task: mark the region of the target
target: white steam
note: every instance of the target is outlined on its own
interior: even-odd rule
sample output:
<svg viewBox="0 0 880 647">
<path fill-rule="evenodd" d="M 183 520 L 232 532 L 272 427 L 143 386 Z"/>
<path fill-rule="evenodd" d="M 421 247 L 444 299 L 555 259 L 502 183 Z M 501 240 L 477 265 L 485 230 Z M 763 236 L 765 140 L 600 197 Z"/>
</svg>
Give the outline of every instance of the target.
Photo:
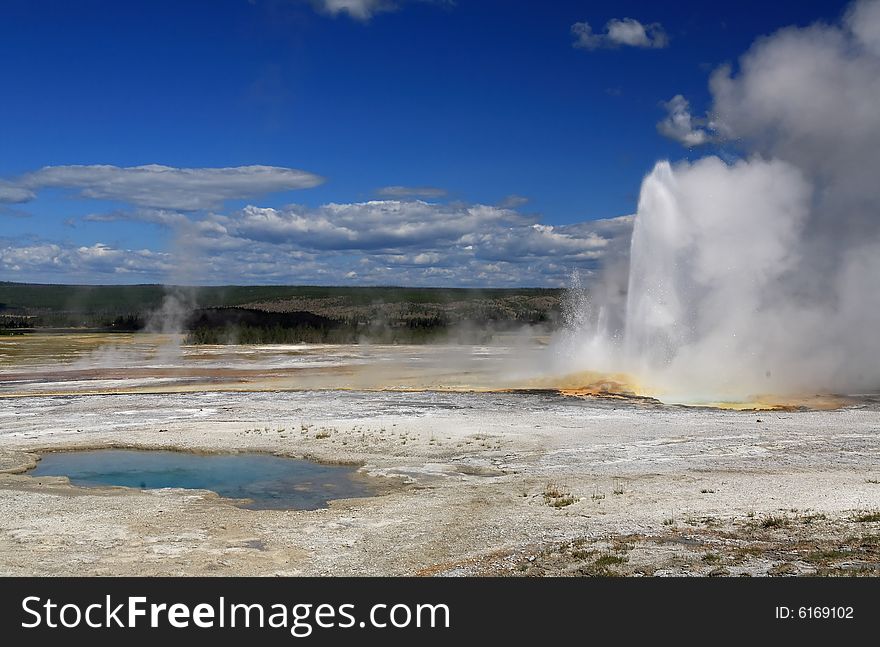
<svg viewBox="0 0 880 647">
<path fill-rule="evenodd" d="M 193 279 L 197 274 L 199 266 L 203 261 L 198 243 L 199 231 L 198 223 L 194 223 L 187 218 L 172 219 L 173 243 L 171 253 L 174 261 L 169 283 L 164 286 L 165 294 L 159 308 L 151 313 L 147 321 L 146 328 L 147 332 L 158 333 L 167 336 L 166 341 L 157 351 L 157 357 L 164 362 L 170 362 L 180 358 L 182 354 L 182 344 L 187 320 L 196 307 L 196 289 L 187 285 L 194 285 Z"/>
<path fill-rule="evenodd" d="M 718 136 L 741 144 L 750 156 L 730 165 L 715 157 L 674 165 L 661 161 L 643 182 L 632 240 L 625 306 L 593 300 L 589 308 L 624 308 L 617 317 L 582 316 L 588 342 L 581 342 L 576 364 L 583 369 L 630 372 L 643 385 L 667 400 L 747 399 L 763 394 L 841 393 L 880 388 L 880 88 L 880 0 L 862 0 L 852 4 L 839 24 L 785 29 L 757 41 L 740 61 L 738 73 L 722 67 L 710 79 L 714 103 L 710 121 Z M 624 321 L 608 328 L 607 321 Z"/>
<path fill-rule="evenodd" d="M 146 332 L 170 335 L 182 334 L 187 318 L 194 308 L 193 290 L 178 286 L 165 286 L 165 294 L 159 308 L 151 313 L 146 324 Z"/>
</svg>

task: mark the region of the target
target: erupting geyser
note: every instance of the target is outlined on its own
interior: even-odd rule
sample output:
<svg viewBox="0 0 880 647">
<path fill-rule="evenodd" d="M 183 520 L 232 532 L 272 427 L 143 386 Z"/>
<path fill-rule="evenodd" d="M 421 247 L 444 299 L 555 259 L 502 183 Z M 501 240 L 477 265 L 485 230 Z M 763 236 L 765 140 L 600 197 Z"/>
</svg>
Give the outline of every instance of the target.
<svg viewBox="0 0 880 647">
<path fill-rule="evenodd" d="M 747 155 L 731 164 L 711 155 L 693 163 L 659 162 L 643 182 L 631 242 L 628 272 L 612 272 L 603 277 L 627 297 L 611 303 L 601 295 L 616 293 L 604 287 L 588 300 L 568 356 L 576 361 L 568 369 L 629 373 L 647 392 L 672 401 L 744 401 L 764 395 L 786 396 L 825 393 L 876 392 L 880 387 L 880 111 L 880 1 L 863 0 L 852 5 L 838 26 L 821 25 L 786 29 L 758 41 L 741 59 L 737 75 L 723 67 L 711 77 L 714 102 L 710 123 L 717 141 L 729 140 L 747 148 Z"/>
<path fill-rule="evenodd" d="M 662 161 L 644 181 L 632 239 L 622 354 L 625 369 L 671 397 L 738 399 L 766 392 L 778 393 L 791 383 L 789 349 L 791 324 L 782 312 L 790 303 L 783 287 L 788 273 L 795 271 L 799 262 L 798 239 L 808 211 L 807 188 L 798 171 L 780 162 L 740 162 L 731 166 L 714 157 L 674 169 Z"/>
</svg>

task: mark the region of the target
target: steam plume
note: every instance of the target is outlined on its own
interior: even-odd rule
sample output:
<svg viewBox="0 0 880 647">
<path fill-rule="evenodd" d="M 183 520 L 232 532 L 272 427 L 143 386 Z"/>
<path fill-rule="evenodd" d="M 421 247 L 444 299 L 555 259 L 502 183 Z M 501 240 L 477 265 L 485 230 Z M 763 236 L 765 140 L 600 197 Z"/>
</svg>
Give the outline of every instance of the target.
<svg viewBox="0 0 880 647">
<path fill-rule="evenodd" d="M 733 71 L 729 66 L 715 71 L 710 82 L 714 103 L 710 122 L 718 135 L 745 147 L 745 158 L 730 164 L 711 156 L 691 164 L 660 162 L 643 182 L 631 246 L 625 305 L 594 299 L 589 308 L 618 308 L 618 316 L 589 316 L 577 363 L 583 369 L 628 371 L 655 393 L 672 400 L 747 399 L 755 395 L 876 390 L 880 385 L 880 111 L 880 0 L 861 0 L 851 5 L 838 24 L 787 28 L 755 42 Z"/>
</svg>

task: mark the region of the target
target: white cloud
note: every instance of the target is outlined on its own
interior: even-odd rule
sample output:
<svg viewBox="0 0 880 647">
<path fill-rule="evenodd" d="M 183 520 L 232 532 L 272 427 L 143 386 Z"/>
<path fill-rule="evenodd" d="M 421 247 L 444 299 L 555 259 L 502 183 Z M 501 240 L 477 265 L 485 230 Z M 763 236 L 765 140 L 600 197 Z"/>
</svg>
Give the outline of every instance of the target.
<svg viewBox="0 0 880 647">
<path fill-rule="evenodd" d="M 626 252 L 631 224 L 629 217 L 558 226 L 543 225 L 512 210 L 486 205 L 435 204 L 418 201 L 374 201 L 362 203 L 330 204 L 313 209 L 296 206 L 278 210 L 253 206 L 225 215 L 211 214 L 198 217 L 147 210 L 90 217 L 92 223 L 118 219 L 138 219 L 170 228 L 175 234 L 171 252 L 123 250 L 101 243 L 77 247 L 54 242 L 0 241 L 0 277 L 15 280 L 65 280 L 69 277 L 83 277 L 92 282 L 104 276 L 137 276 L 139 280 L 203 283 L 270 282 L 374 283 L 424 285 L 564 285 L 573 267 L 590 272 L 600 262 Z"/>
<path fill-rule="evenodd" d="M 357 203 L 338 204 L 332 203 L 315 209 L 293 206 L 283 209 L 262 208 L 250 206 L 229 217 L 227 230 L 241 237 L 268 242 L 290 241 L 302 246 L 317 249 L 358 249 L 363 250 L 392 249 L 430 244 L 452 243 L 468 233 L 503 223 L 515 224 L 522 221 L 522 216 L 513 211 L 483 205 L 461 206 L 435 204 L 419 201 L 382 200 Z"/>
<path fill-rule="evenodd" d="M 122 167 L 107 165 L 70 165 L 66 166 L 49 166 L 22 176 L 15 181 L 4 185 L 13 197 L 33 197 L 34 192 L 44 188 L 65 188 L 78 190 L 81 196 L 88 198 L 117 201 L 142 207 L 186 211 L 193 211 L 220 207 L 227 200 L 248 198 L 269 193 L 314 187 L 323 182 L 323 178 L 311 173 L 289 168 L 265 166 L 247 166 L 227 168 L 179 168 L 157 165 Z"/>
<path fill-rule="evenodd" d="M 55 244 L 26 245 L 8 244 L 4 247 L 0 247 L 0 267 L 7 271 L 28 273 L 38 270 L 44 270 L 48 267 L 58 267 L 60 263 L 61 248 Z"/>
<path fill-rule="evenodd" d="M 313 5 L 320 11 L 335 17 L 342 13 L 355 20 L 366 22 L 374 15 L 378 13 L 392 11 L 396 9 L 396 4 L 388 0 L 313 0 Z"/>
<path fill-rule="evenodd" d="M 66 277 L 86 277 L 93 279 L 109 275 L 140 275 L 150 278 L 162 276 L 173 269 L 171 254 L 144 249 L 138 250 L 120 250 L 102 243 L 77 247 L 48 242 L 21 243 L 16 241 L 0 241 L 0 271 L 19 280 L 35 280 L 47 278 L 62 279 Z"/>
<path fill-rule="evenodd" d="M 410 2 L 420 2 L 428 4 L 453 6 L 456 0 L 311 0 L 312 6 L 319 12 L 335 17 L 342 15 L 361 22 L 367 22 L 376 14 L 396 11 L 401 5 Z"/>
<path fill-rule="evenodd" d="M 497 205 L 501 208 L 508 208 L 512 209 L 526 204 L 529 200 L 529 198 L 516 194 L 512 194 L 504 197 Z"/>
<path fill-rule="evenodd" d="M 249 207 L 236 214 L 218 219 L 230 240 L 240 241 L 239 249 L 258 248 L 279 256 L 295 251 L 311 259 L 312 267 L 321 270 L 323 277 L 345 277 L 341 270 L 356 271 L 360 282 L 424 285 L 564 285 L 572 268 L 591 270 L 599 263 L 627 253 L 632 221 L 630 216 L 562 226 L 543 225 L 514 211 L 485 205 L 444 205 L 413 201 L 374 201 L 365 203 L 327 205 L 313 210 L 297 207 L 286 210 L 264 209 Z"/>
<path fill-rule="evenodd" d="M 35 198 L 35 196 L 33 192 L 25 188 L 17 186 L 11 183 L 0 181 L 0 203 L 15 204 L 27 202 Z"/>
<path fill-rule="evenodd" d="M 708 143 L 712 139 L 708 131 L 702 127 L 707 121 L 694 118 L 690 112 L 689 102 L 679 93 L 669 101 L 663 104 L 668 113 L 666 118 L 657 124 L 658 131 L 665 136 L 678 142 L 687 147 L 692 147 Z"/>
<path fill-rule="evenodd" d="M 585 49 L 614 48 L 622 46 L 645 48 L 663 48 L 668 45 L 669 39 L 661 23 L 644 24 L 637 20 L 631 18 L 611 19 L 606 25 L 604 33 L 595 33 L 588 22 L 577 22 L 572 25 L 571 31 L 576 37 L 572 47 Z"/>
<path fill-rule="evenodd" d="M 377 190 L 377 194 L 384 197 L 397 198 L 415 197 L 428 198 L 440 198 L 447 195 L 447 191 L 441 188 L 429 187 L 410 187 L 395 185 L 383 187 Z"/>
<path fill-rule="evenodd" d="M 564 226 L 556 227 L 549 225 L 533 224 L 527 227 L 509 228 L 499 231 L 469 234 L 462 240 L 474 247 L 476 257 L 487 260 L 502 260 L 512 262 L 520 262 L 533 259 L 552 258 L 558 261 L 572 262 L 581 261 L 595 261 L 602 257 L 604 248 L 609 242 L 592 231 L 579 234 Z"/>
</svg>

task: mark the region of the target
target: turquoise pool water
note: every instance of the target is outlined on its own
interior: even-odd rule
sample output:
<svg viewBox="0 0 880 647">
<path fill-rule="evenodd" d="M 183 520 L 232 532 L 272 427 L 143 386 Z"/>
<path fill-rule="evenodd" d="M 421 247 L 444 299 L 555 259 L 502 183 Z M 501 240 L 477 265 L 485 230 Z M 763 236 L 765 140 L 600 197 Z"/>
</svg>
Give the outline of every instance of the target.
<svg viewBox="0 0 880 647">
<path fill-rule="evenodd" d="M 33 476 L 67 476 L 75 486 L 122 486 L 139 489 L 176 488 L 207 489 L 225 497 L 250 500 L 243 507 L 254 509 L 302 509 L 309 510 L 327 507 L 329 500 L 369 496 L 374 494 L 364 479 L 355 477 L 356 467 L 327 465 L 304 460 L 253 453 L 229 454 L 203 454 L 158 450 L 90 450 L 51 453 L 45 454 L 29 474 Z"/>
</svg>

